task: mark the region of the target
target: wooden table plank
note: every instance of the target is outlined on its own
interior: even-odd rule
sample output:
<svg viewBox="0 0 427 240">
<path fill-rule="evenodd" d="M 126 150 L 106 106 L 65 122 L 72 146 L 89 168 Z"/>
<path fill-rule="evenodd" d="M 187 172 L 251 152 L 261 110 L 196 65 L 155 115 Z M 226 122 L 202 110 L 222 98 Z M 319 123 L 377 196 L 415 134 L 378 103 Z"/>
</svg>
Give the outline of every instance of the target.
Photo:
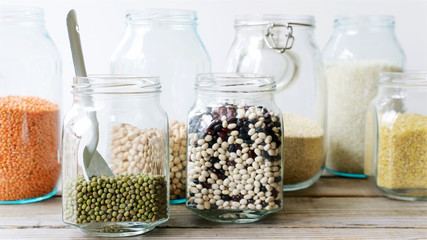
<svg viewBox="0 0 427 240">
<path fill-rule="evenodd" d="M 269 229 L 268 232 L 259 230 L 255 228 L 241 228 L 220 230 L 212 228 L 183 229 L 177 228 L 170 228 L 168 229 L 155 229 L 151 232 L 136 237 L 120 238 L 121 239 L 190 239 L 261 239 L 265 240 L 272 239 L 361 239 L 425 239 L 427 235 L 427 229 L 402 229 L 398 228 L 388 229 L 358 229 L 320 228 L 309 229 L 301 228 L 281 228 L 277 229 L 273 228 Z M 73 229 L 16 229 L 4 229 L 0 231 L 0 239 L 93 239 L 112 239 L 110 238 L 101 238 L 91 237 Z"/>
<path fill-rule="evenodd" d="M 324 177 L 309 189 L 285 194 L 285 210 L 274 214 L 261 221 L 249 224 L 224 224 L 214 223 L 203 219 L 186 209 L 184 205 L 171 205 L 171 217 L 169 221 L 159 226 L 153 231 L 144 235 L 144 238 L 152 239 L 217 239 L 246 239 L 257 238 L 266 239 L 305 238 L 309 239 L 320 238 L 336 238 L 351 237 L 357 239 L 363 239 L 382 238 L 386 239 L 399 238 L 427 238 L 427 202 L 409 202 L 393 200 L 382 197 L 376 192 L 368 181 L 363 179 L 352 179 L 333 177 Z M 74 227 L 63 224 L 61 217 L 61 197 L 54 197 L 43 202 L 21 205 L 0 205 L 0 239 L 92 239 Z"/>
<path fill-rule="evenodd" d="M 382 197 L 379 191 L 375 189 L 372 183 L 366 179 L 357 179 L 338 177 L 322 177 L 315 183 L 309 188 L 297 191 L 287 192 L 283 193 L 285 197 Z"/>
</svg>

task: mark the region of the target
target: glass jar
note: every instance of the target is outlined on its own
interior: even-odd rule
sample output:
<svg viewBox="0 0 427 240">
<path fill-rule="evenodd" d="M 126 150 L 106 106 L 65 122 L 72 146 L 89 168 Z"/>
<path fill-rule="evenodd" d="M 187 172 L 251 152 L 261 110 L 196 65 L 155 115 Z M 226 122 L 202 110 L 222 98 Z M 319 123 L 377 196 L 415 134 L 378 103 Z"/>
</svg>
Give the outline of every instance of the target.
<svg viewBox="0 0 427 240">
<path fill-rule="evenodd" d="M 379 94 L 372 102 L 367 115 L 366 132 L 366 150 L 365 173 L 374 183 L 377 188 L 387 197 L 405 200 L 427 200 L 427 109 L 425 105 L 427 101 L 427 72 L 415 72 L 395 73 L 388 72 L 380 74 Z"/>
<path fill-rule="evenodd" d="M 274 102 L 275 84 L 271 77 L 261 75 L 232 73 L 226 74 L 199 74 L 196 83 L 196 101 L 189 113 L 188 120 L 188 131 L 187 196 L 186 207 L 204 218 L 212 221 L 245 223 L 257 221 L 271 213 L 279 211 L 283 208 L 282 183 L 283 170 L 282 165 L 283 150 L 282 146 L 282 114 Z"/>
<path fill-rule="evenodd" d="M 169 155 L 170 165 L 170 191 L 171 203 L 181 203 L 185 201 L 186 157 L 186 129 L 185 125 L 187 114 L 194 100 L 194 80 L 197 74 L 210 71 L 210 58 L 197 32 L 197 12 L 184 10 L 149 9 L 143 10 L 131 10 L 126 13 L 127 28 L 124 36 L 111 59 L 111 72 L 117 74 L 136 74 L 160 76 L 163 88 L 161 101 L 170 119 L 170 133 L 169 137 L 170 145 Z"/>
<path fill-rule="evenodd" d="M 56 192 L 57 181 L 60 175 L 61 165 L 58 157 L 60 138 L 61 76 L 62 72 L 60 54 L 45 28 L 43 10 L 39 8 L 21 7 L 0 7 L 0 31 L 2 35 L 0 39 L 0 159 L 0 204 L 12 204 L 36 202 L 53 196 Z"/>
<path fill-rule="evenodd" d="M 364 177 L 364 160 L 365 124 L 367 108 L 377 92 L 378 72 L 383 71 L 402 71 L 405 61 L 405 56 L 396 38 L 394 30 L 394 16 L 365 16 L 338 16 L 335 20 L 334 32 L 324 50 L 324 59 L 326 66 L 328 94 L 328 151 L 326 163 L 327 170 L 334 174 L 349 177 Z"/>
<path fill-rule="evenodd" d="M 75 77 L 73 87 L 74 101 L 72 107 L 66 115 L 64 121 L 62 145 L 63 175 L 63 221 L 74 226 L 91 235 L 111 237 L 136 235 L 148 232 L 158 225 L 169 220 L 169 203 L 168 130 L 168 123 L 167 116 L 160 103 L 160 84 L 157 77 L 150 77 L 116 76 L 111 76 Z M 84 167 L 85 150 L 89 143 L 92 133 L 99 131 L 99 141 L 96 149 L 108 164 L 114 176 L 101 173 L 94 176 L 85 176 Z M 96 115 L 95 119 L 89 116 Z"/>
<path fill-rule="evenodd" d="M 326 126 L 326 86 L 324 70 L 321 55 L 314 38 L 314 17 L 302 15 L 250 15 L 237 17 L 235 21 L 236 36 L 228 55 L 227 64 L 227 70 L 233 72 L 252 72 L 272 75 L 278 83 L 275 98 L 277 104 L 283 113 L 284 130 L 283 135 L 284 159 L 284 191 L 298 190 L 309 187 L 321 176 L 326 155 L 326 146 L 324 137 Z"/>
</svg>

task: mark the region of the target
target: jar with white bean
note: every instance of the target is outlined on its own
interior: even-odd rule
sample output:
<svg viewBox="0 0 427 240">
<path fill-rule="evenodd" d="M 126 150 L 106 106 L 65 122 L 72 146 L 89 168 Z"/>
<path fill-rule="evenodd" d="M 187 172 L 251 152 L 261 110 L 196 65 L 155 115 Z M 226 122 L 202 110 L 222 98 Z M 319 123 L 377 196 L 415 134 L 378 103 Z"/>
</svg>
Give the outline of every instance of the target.
<svg viewBox="0 0 427 240">
<path fill-rule="evenodd" d="M 269 77 L 251 74 L 233 74 L 203 74 L 198 76 L 196 84 L 197 102 L 189 113 L 188 124 L 188 138 L 187 189 L 186 204 L 187 208 L 197 213 L 202 217 L 212 221 L 245 223 L 259 220 L 271 213 L 279 211 L 283 208 L 282 185 L 283 180 L 282 155 L 282 116 L 273 99 L 273 93 L 275 89 L 275 82 Z"/>
</svg>

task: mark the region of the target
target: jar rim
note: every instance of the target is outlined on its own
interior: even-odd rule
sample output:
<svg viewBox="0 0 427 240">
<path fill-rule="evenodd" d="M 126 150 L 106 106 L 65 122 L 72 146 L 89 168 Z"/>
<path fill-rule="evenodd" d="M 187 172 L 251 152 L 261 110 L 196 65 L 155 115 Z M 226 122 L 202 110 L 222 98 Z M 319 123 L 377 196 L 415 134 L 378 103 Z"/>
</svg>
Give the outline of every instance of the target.
<svg viewBox="0 0 427 240">
<path fill-rule="evenodd" d="M 404 72 L 380 72 L 379 75 L 379 84 L 380 86 L 391 87 L 427 87 L 427 71 L 408 71 Z"/>
<path fill-rule="evenodd" d="M 118 74 L 108 75 L 103 75 L 99 74 L 97 75 L 90 75 L 87 77 L 82 77 L 76 76 L 73 78 L 72 91 L 73 94 L 86 94 L 90 95 L 97 94 L 138 94 L 161 93 L 161 84 L 158 76 L 153 76 L 125 75 Z"/>
<path fill-rule="evenodd" d="M 265 93 L 274 92 L 276 89 L 276 84 L 272 76 L 265 75 L 253 73 L 237 73 L 226 72 L 222 73 L 202 73 L 197 75 L 195 86 L 196 91 L 205 92 L 211 92 L 234 93 Z"/>
<path fill-rule="evenodd" d="M 184 23 L 193 23 L 197 21 L 197 12 L 192 10 L 174 9 L 149 8 L 146 9 L 130 9 L 126 11 L 126 18 L 129 24 L 130 23 L 156 22 Z"/>
<path fill-rule="evenodd" d="M 44 11 L 43 9 L 38 7 L 16 6 L 0 6 L 0 23 L 3 22 L 24 22 L 43 21 L 44 17 Z"/>
<path fill-rule="evenodd" d="M 244 14 L 242 15 L 237 15 L 234 22 L 236 27 L 239 26 L 250 26 L 259 25 L 278 24 L 313 27 L 315 26 L 315 17 L 312 15 L 285 14 Z"/>
</svg>

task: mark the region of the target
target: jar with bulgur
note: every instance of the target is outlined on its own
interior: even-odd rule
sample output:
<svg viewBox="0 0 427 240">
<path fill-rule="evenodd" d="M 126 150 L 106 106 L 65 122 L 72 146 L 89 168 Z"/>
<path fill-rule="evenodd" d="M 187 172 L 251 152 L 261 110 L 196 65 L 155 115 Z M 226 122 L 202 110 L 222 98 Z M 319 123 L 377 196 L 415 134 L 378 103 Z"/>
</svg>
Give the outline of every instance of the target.
<svg viewBox="0 0 427 240">
<path fill-rule="evenodd" d="M 276 103 L 283 113 L 283 124 L 284 170 L 283 191 L 292 191 L 307 188 L 319 179 L 322 173 L 326 155 L 326 140 L 324 136 L 326 128 L 326 81 L 320 52 L 317 46 L 315 38 L 315 16 L 306 15 L 264 14 L 262 15 L 242 15 L 235 18 L 235 39 L 229 51 L 226 66 L 228 71 L 235 72 L 251 72 L 270 75 L 274 76 L 277 86 L 275 97 Z"/>
<path fill-rule="evenodd" d="M 271 77 L 266 77 L 261 75 L 233 73 L 219 74 L 199 74 L 196 83 L 196 93 L 197 99 L 188 116 L 188 141 L 187 186 L 186 207 L 204 218 L 212 221 L 245 223 L 257 221 L 272 213 L 279 211 L 283 208 L 282 184 L 283 180 L 282 116 L 273 99 L 275 84 Z"/>
<path fill-rule="evenodd" d="M 382 73 L 380 76 L 379 93 L 372 103 L 369 111 L 366 126 L 366 146 L 365 173 L 385 196 L 392 198 L 404 200 L 427 200 L 427 108 L 425 104 L 427 100 L 427 73 L 415 72 L 408 72 L 404 73 Z"/>
<path fill-rule="evenodd" d="M 105 76 L 75 77 L 73 88 L 74 102 L 64 121 L 62 147 L 63 169 L 63 221 L 74 226 L 91 235 L 110 237 L 138 235 L 149 231 L 169 219 L 169 212 L 168 119 L 159 101 L 160 85 L 157 77 L 113 76 Z M 85 177 L 83 169 L 84 149 L 91 138 L 92 128 L 98 128 L 99 134 L 99 140 L 96 149 L 108 164 L 113 174 L 112 176 L 98 175 Z M 93 123 L 93 111 L 98 123 Z"/>
<path fill-rule="evenodd" d="M 131 74 L 154 75 L 159 76 L 162 84 L 162 92 L 161 101 L 170 119 L 169 149 L 170 179 L 170 198 L 172 204 L 185 202 L 186 158 L 186 120 L 187 114 L 194 100 L 194 80 L 197 74 L 210 71 L 210 58 L 202 42 L 197 30 L 197 12 L 189 10 L 167 9 L 134 9 L 126 12 L 126 32 L 111 59 L 111 73 L 118 74 Z"/>
<path fill-rule="evenodd" d="M 50 197 L 56 193 L 57 185 L 61 169 L 60 159 L 58 157 L 60 138 L 61 71 L 61 62 L 59 52 L 50 37 L 45 27 L 43 10 L 38 8 L 11 6 L 7 7 L 1 6 L 0 12 L 0 70 L 0 204 L 11 204 L 37 202 Z"/>
</svg>

